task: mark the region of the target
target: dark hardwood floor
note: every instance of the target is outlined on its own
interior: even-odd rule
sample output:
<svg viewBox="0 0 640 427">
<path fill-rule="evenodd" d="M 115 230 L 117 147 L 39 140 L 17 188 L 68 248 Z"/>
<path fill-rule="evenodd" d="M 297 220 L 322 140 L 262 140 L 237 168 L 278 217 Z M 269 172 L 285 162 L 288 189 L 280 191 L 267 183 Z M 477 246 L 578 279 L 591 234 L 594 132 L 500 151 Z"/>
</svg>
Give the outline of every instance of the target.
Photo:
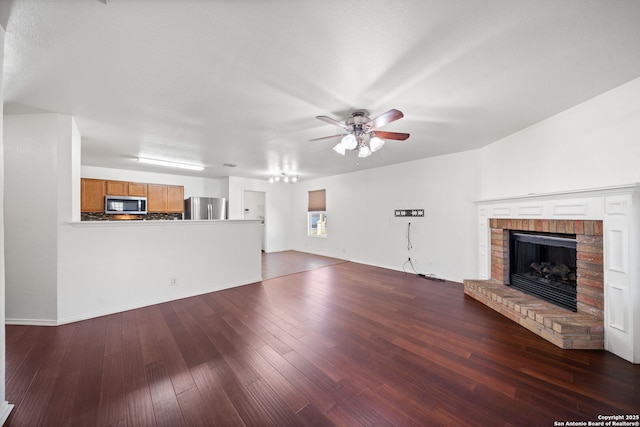
<svg viewBox="0 0 640 427">
<path fill-rule="evenodd" d="M 149 426 L 209 425 L 230 426 L 323 426 L 396 425 L 553 426 L 555 421 L 598 421 L 598 415 L 632 415 L 640 413 L 640 368 L 604 351 L 562 350 L 463 294 L 462 284 L 430 281 L 410 274 L 344 262 L 236 288 L 57 327 L 7 326 L 6 395 L 16 405 L 6 424 L 10 426 L 91 426 L 98 425 Z"/>
<path fill-rule="evenodd" d="M 316 255 L 291 250 L 287 251 L 268 253 L 262 252 L 262 276 L 263 280 L 311 270 L 318 268 L 345 262 L 344 260 Z"/>
</svg>

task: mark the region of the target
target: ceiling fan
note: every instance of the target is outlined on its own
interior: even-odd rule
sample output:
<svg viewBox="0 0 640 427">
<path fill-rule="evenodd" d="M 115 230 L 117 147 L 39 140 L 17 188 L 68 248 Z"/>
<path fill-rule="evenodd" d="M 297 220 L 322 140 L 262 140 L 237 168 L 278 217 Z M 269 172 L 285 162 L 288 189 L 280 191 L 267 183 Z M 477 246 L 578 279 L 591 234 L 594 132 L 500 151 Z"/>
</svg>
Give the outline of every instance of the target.
<svg viewBox="0 0 640 427">
<path fill-rule="evenodd" d="M 353 110 L 351 117 L 346 119 L 344 123 L 325 116 L 317 116 L 316 118 L 343 129 L 347 133 L 311 139 L 310 141 L 314 141 L 339 137 L 343 137 L 337 145 L 332 148 L 340 154 L 345 155 L 346 150 L 358 150 L 358 157 L 368 157 L 374 152 L 380 149 L 385 143 L 384 139 L 395 140 L 406 140 L 411 135 L 407 133 L 388 132 L 377 130 L 377 129 L 401 118 L 405 116 L 401 111 L 394 109 L 388 111 L 373 119 L 369 119 L 369 112 L 363 109 Z"/>
</svg>

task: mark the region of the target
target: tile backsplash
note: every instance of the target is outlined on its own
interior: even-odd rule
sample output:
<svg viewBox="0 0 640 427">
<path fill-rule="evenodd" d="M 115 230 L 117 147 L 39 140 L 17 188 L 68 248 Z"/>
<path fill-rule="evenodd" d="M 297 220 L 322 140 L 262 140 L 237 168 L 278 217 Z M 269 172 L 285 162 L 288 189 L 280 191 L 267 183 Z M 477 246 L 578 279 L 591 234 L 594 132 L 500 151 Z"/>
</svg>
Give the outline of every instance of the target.
<svg viewBox="0 0 640 427">
<path fill-rule="evenodd" d="M 111 214 L 106 214 L 103 212 L 81 212 L 81 221 L 129 221 L 152 220 L 183 220 L 183 213 L 149 213 L 145 215 Z"/>
</svg>

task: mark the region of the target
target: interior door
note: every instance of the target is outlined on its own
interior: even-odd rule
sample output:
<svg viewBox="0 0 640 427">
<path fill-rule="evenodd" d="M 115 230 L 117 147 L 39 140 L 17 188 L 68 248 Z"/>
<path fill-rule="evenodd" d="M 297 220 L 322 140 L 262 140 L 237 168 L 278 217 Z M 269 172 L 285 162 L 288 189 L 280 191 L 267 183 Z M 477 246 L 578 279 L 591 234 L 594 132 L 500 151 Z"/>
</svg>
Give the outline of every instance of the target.
<svg viewBox="0 0 640 427">
<path fill-rule="evenodd" d="M 245 190 L 243 200 L 243 219 L 262 220 L 262 238 L 261 247 L 262 251 L 265 251 L 266 232 L 266 206 L 265 201 L 266 197 L 264 192 Z"/>
</svg>

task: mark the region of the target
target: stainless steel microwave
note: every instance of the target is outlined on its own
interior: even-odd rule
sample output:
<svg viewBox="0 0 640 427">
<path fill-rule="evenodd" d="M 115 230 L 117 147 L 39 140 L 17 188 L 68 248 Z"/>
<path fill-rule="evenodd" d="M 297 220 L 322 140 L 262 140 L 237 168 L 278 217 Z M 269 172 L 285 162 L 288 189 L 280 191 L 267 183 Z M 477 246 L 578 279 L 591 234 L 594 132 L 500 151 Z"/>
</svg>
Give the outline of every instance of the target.
<svg viewBox="0 0 640 427">
<path fill-rule="evenodd" d="M 114 196 L 105 196 L 105 214 L 147 214 L 147 197 Z"/>
</svg>

